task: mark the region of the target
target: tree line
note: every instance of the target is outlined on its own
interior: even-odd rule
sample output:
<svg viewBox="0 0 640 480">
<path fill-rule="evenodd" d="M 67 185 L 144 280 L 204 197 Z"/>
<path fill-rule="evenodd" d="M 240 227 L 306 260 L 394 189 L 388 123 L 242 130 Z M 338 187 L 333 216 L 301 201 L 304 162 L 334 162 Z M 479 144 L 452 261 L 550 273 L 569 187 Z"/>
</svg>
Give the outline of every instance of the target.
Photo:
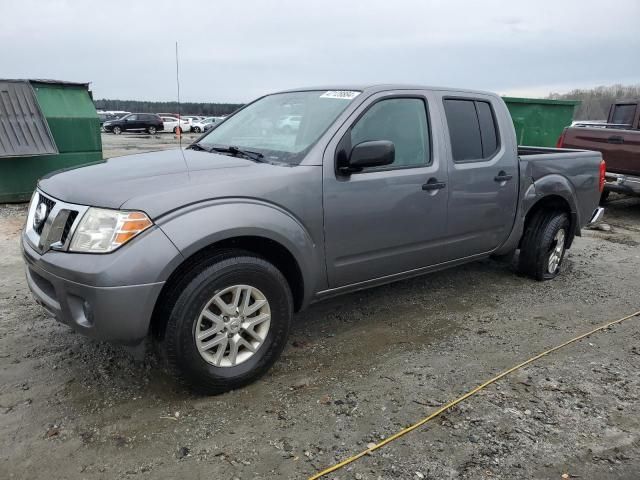
<svg viewBox="0 0 640 480">
<path fill-rule="evenodd" d="M 616 100 L 635 99 L 640 99 L 640 85 L 630 85 L 626 86 L 617 84 L 610 86 L 600 86 L 589 89 L 575 89 L 563 94 L 557 93 L 550 93 L 547 98 L 551 99 L 566 100 L 578 100 L 582 102 L 576 109 L 574 117 L 575 120 L 606 120 L 608 116 L 609 108 Z"/>
<path fill-rule="evenodd" d="M 96 109 L 146 113 L 176 113 L 209 116 L 229 115 L 242 106 L 242 104 L 224 103 L 209 103 L 181 102 L 179 106 L 176 101 L 165 102 L 109 99 L 100 99 L 94 101 Z"/>
</svg>

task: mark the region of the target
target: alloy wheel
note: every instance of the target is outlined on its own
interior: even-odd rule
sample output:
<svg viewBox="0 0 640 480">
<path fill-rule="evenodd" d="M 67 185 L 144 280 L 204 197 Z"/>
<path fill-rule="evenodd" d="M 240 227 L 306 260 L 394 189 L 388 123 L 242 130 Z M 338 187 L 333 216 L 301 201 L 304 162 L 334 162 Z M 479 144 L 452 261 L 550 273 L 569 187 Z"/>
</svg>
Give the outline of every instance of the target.
<svg viewBox="0 0 640 480">
<path fill-rule="evenodd" d="M 552 246 L 549 257 L 548 264 L 548 273 L 552 274 L 555 273 L 559 266 L 564 252 L 565 244 L 565 233 L 564 229 L 560 229 L 556 234 Z"/>
<path fill-rule="evenodd" d="M 206 362 L 217 367 L 231 367 L 241 364 L 253 356 L 263 344 L 268 334 L 271 320 L 271 312 L 269 303 L 264 294 L 257 288 L 247 285 L 233 285 L 217 292 L 207 303 L 201 312 L 196 323 L 194 331 L 194 339 L 199 353 Z"/>
</svg>

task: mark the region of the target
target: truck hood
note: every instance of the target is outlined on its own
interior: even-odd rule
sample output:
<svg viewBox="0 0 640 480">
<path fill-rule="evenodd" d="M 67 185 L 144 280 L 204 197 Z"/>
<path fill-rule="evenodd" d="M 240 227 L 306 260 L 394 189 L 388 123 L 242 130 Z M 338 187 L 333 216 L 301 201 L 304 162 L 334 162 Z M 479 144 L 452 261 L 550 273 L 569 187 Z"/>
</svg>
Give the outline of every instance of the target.
<svg viewBox="0 0 640 480">
<path fill-rule="evenodd" d="M 192 150 L 174 149 L 112 158 L 97 164 L 55 172 L 41 179 L 39 183 L 40 189 L 53 197 L 70 203 L 115 209 L 122 208 L 143 210 L 153 218 L 190 203 L 223 197 L 246 196 L 256 196 L 256 190 L 261 185 L 269 184 L 269 177 L 281 178 L 273 184 L 282 183 L 282 177 L 291 175 L 293 170 L 304 169 L 309 167 L 292 167 L 260 163 L 244 158 Z"/>
</svg>

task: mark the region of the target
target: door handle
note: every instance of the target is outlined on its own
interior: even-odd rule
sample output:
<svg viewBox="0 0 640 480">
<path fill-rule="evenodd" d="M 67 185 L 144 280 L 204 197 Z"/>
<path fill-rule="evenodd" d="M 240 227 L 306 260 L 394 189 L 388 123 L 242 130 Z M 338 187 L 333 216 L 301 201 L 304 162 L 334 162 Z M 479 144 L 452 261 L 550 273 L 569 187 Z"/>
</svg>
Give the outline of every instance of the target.
<svg viewBox="0 0 640 480">
<path fill-rule="evenodd" d="M 494 177 L 494 181 L 501 183 L 504 182 L 511 180 L 513 177 L 514 176 L 506 174 L 506 172 L 502 171 L 500 171 L 497 176 Z"/>
<path fill-rule="evenodd" d="M 422 190 L 429 191 L 433 191 L 445 188 L 447 184 L 443 182 L 439 182 L 436 178 L 432 177 L 426 183 L 422 185 Z"/>
<path fill-rule="evenodd" d="M 607 142 L 613 144 L 623 144 L 624 142 L 624 138 L 621 136 L 611 136 L 607 138 Z"/>
</svg>

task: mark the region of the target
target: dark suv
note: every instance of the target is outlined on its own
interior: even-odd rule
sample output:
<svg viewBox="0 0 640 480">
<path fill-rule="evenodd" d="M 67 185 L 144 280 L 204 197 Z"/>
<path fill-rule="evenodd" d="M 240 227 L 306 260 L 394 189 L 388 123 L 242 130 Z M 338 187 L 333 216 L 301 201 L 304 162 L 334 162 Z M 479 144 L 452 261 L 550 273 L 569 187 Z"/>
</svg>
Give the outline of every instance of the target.
<svg viewBox="0 0 640 480">
<path fill-rule="evenodd" d="M 164 129 L 162 120 L 157 114 L 139 113 L 132 113 L 116 120 L 106 121 L 103 125 L 104 132 L 112 132 L 115 134 L 119 134 L 125 131 L 145 131 L 150 134 L 153 134 Z"/>
</svg>

